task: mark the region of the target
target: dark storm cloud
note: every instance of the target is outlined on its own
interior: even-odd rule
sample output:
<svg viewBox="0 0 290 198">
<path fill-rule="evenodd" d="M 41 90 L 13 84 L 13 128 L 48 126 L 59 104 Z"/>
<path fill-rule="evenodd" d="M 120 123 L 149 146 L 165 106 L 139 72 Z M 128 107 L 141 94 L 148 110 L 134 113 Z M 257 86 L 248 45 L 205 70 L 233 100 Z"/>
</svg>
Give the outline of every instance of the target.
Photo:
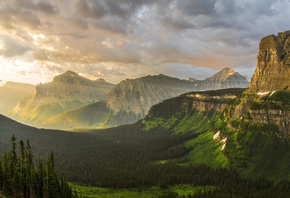
<svg viewBox="0 0 290 198">
<path fill-rule="evenodd" d="M 59 12 L 57 8 L 51 4 L 47 2 L 43 1 L 39 2 L 36 5 L 37 9 L 42 12 L 48 14 L 57 14 Z"/>
<path fill-rule="evenodd" d="M 23 29 L 28 29 L 30 30 L 37 29 L 40 24 L 41 24 L 39 19 L 36 15 L 29 11 L 25 10 L 18 10 L 12 9 L 2 10 L 0 7 L 0 26 L 5 29 L 8 30 L 19 30 L 20 28 Z"/>
<path fill-rule="evenodd" d="M 90 6 L 87 1 L 88 0 L 79 0 L 75 5 L 77 13 L 84 17 L 95 18 L 100 18 L 106 14 L 106 10 L 105 10 L 104 6 L 97 1 L 94 1 L 94 4 Z"/>
<path fill-rule="evenodd" d="M 144 5 L 148 5 L 155 1 L 149 0 L 139 0 L 135 1 L 131 0 L 121 0 L 116 2 L 115 0 L 105 0 L 107 1 L 99 0 L 78 0 L 78 1 L 75 5 L 77 13 L 84 17 L 94 18 L 98 19 L 105 16 L 117 16 L 124 19 L 128 19 L 135 11 Z"/>
<path fill-rule="evenodd" d="M 189 0 L 185 0 L 181 1 L 173 1 L 173 9 L 177 9 L 179 10 L 186 15 L 196 16 L 197 15 L 215 15 L 216 12 L 215 7 L 216 0 L 205 0 L 207 1 L 201 0 L 193 0 L 195 1 Z"/>
</svg>

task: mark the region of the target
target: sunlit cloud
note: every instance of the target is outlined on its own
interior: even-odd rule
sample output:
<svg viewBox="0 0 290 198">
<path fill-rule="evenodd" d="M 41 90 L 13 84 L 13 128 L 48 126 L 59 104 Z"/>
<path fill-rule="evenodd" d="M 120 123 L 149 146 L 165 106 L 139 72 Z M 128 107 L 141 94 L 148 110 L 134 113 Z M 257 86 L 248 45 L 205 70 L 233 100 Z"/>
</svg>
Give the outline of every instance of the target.
<svg viewBox="0 0 290 198">
<path fill-rule="evenodd" d="M 182 78 L 186 76 L 191 77 L 208 76 L 226 66 L 236 69 L 250 76 L 254 70 L 258 44 L 260 39 L 264 36 L 289 29 L 290 2 L 286 0 L 223 0 L 219 1 L 211 0 L 170 0 L 166 1 L 142 0 L 61 0 L 6 0 L 0 2 L 0 34 L 1 80 L 21 80 L 24 73 L 27 78 L 35 79 L 35 83 L 45 80 L 51 80 L 53 76 L 68 70 L 74 70 L 92 79 L 102 78 L 115 83 L 126 78 L 133 78 L 151 74 L 157 74 L 162 73 Z M 12 77 L 4 79 L 4 75 Z M 203 68 L 204 74 L 200 74 Z"/>
</svg>

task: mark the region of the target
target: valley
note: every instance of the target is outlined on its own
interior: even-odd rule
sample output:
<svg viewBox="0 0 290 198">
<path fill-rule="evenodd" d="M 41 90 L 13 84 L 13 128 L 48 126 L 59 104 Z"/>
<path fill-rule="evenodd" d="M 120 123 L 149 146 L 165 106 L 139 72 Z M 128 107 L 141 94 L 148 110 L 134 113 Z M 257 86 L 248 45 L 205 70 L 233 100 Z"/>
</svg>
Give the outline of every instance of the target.
<svg viewBox="0 0 290 198">
<path fill-rule="evenodd" d="M 164 0 L 160 1 L 146 0 L 0 0 L 0 198 L 290 198 L 290 13 L 290 1 L 284 0 L 214 0 L 210 1 L 196 0 Z"/>
<path fill-rule="evenodd" d="M 55 151 L 55 170 L 68 179 L 80 194 L 89 197 L 108 196 L 181 197 L 224 197 L 232 195 L 242 197 L 250 195 L 254 197 L 288 197 L 290 192 L 290 183 L 289 166 L 290 162 L 289 125 L 289 81 L 288 54 L 290 31 L 266 37 L 260 41 L 256 71 L 248 86 L 244 84 L 246 78 L 227 68 L 202 81 L 177 79 L 163 75 L 149 76 L 125 80 L 116 85 L 109 84 L 103 80 L 91 81 L 70 71 L 56 77 L 51 83 L 36 85 L 32 96 L 20 100 L 14 109 L 14 116 L 18 115 L 22 124 L 4 116 L 0 115 L 0 154 L 9 149 L 9 142 L 13 134 L 20 139 L 29 139 L 36 156 L 43 158 Z M 29 126 L 22 123 L 42 123 L 46 129 Z M 77 91 L 76 87 L 83 91 Z M 73 131 L 61 131 L 69 129 Z"/>
</svg>

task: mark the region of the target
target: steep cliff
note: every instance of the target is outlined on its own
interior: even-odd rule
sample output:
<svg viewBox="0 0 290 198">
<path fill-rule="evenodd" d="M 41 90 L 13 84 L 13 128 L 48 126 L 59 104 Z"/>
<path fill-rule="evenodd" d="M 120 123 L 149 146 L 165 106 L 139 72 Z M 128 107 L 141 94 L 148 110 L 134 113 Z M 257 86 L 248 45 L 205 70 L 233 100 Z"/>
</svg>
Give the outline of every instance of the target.
<svg viewBox="0 0 290 198">
<path fill-rule="evenodd" d="M 241 98 L 240 103 L 232 108 L 231 113 L 231 119 L 243 118 L 243 122 L 247 122 L 261 126 L 273 126 L 271 130 L 266 132 L 270 134 L 275 133 L 277 137 L 289 139 L 290 137 L 290 93 L 289 89 L 290 81 L 290 31 L 285 31 L 287 32 L 278 33 L 278 35 L 271 35 L 262 39 L 259 45 L 259 50 L 257 58 L 257 64 L 255 72 L 247 89 Z"/>
<path fill-rule="evenodd" d="M 283 88 L 288 87 L 290 84 L 290 31 L 285 31 L 287 32 L 278 33 L 278 35 L 270 35 L 262 39 L 259 45 L 259 51 L 257 57 L 257 63 L 255 72 L 249 85 L 249 89 L 254 92 L 258 92 L 273 91 Z"/>
<path fill-rule="evenodd" d="M 290 97 L 289 84 L 290 86 L 289 53 L 290 47 L 289 42 L 290 30 L 276 35 L 271 35 L 264 38 L 260 41 L 255 73 L 247 89 L 236 100 L 234 104 L 225 109 L 223 116 L 219 118 L 223 127 L 219 128 L 222 135 L 227 137 L 227 145 L 225 150 L 225 154 L 231 163 L 231 166 L 237 169 L 247 176 L 252 177 L 259 177 L 263 176 L 275 179 L 289 179 L 290 147 L 289 143 L 290 133 Z"/>
</svg>

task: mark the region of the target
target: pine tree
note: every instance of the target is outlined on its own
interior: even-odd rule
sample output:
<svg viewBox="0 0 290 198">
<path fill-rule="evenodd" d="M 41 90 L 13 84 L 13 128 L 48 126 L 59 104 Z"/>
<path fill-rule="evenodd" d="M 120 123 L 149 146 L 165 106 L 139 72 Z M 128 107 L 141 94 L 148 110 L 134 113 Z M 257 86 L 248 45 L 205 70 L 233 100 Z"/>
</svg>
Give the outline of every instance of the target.
<svg viewBox="0 0 290 198">
<path fill-rule="evenodd" d="M 39 159 L 37 170 L 34 169 L 33 157 L 30 144 L 28 140 L 26 146 L 23 141 L 19 141 L 19 156 L 17 156 L 16 145 L 16 139 L 14 135 L 11 140 L 12 144 L 12 148 L 10 152 L 5 153 L 3 160 L 0 160 L 0 190 L 4 196 L 19 198 L 30 198 L 34 197 L 45 198 L 54 198 L 58 197 L 71 198 L 78 197 L 76 193 L 75 195 L 65 179 L 60 179 L 54 169 L 54 157 L 53 153 L 49 156 L 45 165 L 43 163 L 41 159 Z"/>
<path fill-rule="evenodd" d="M 25 197 L 30 197 L 35 193 L 33 192 L 34 184 L 35 174 L 34 165 L 32 152 L 29 140 L 27 140 L 25 150 L 25 162 L 26 170 L 25 184 L 26 182 L 25 191 Z"/>
</svg>

